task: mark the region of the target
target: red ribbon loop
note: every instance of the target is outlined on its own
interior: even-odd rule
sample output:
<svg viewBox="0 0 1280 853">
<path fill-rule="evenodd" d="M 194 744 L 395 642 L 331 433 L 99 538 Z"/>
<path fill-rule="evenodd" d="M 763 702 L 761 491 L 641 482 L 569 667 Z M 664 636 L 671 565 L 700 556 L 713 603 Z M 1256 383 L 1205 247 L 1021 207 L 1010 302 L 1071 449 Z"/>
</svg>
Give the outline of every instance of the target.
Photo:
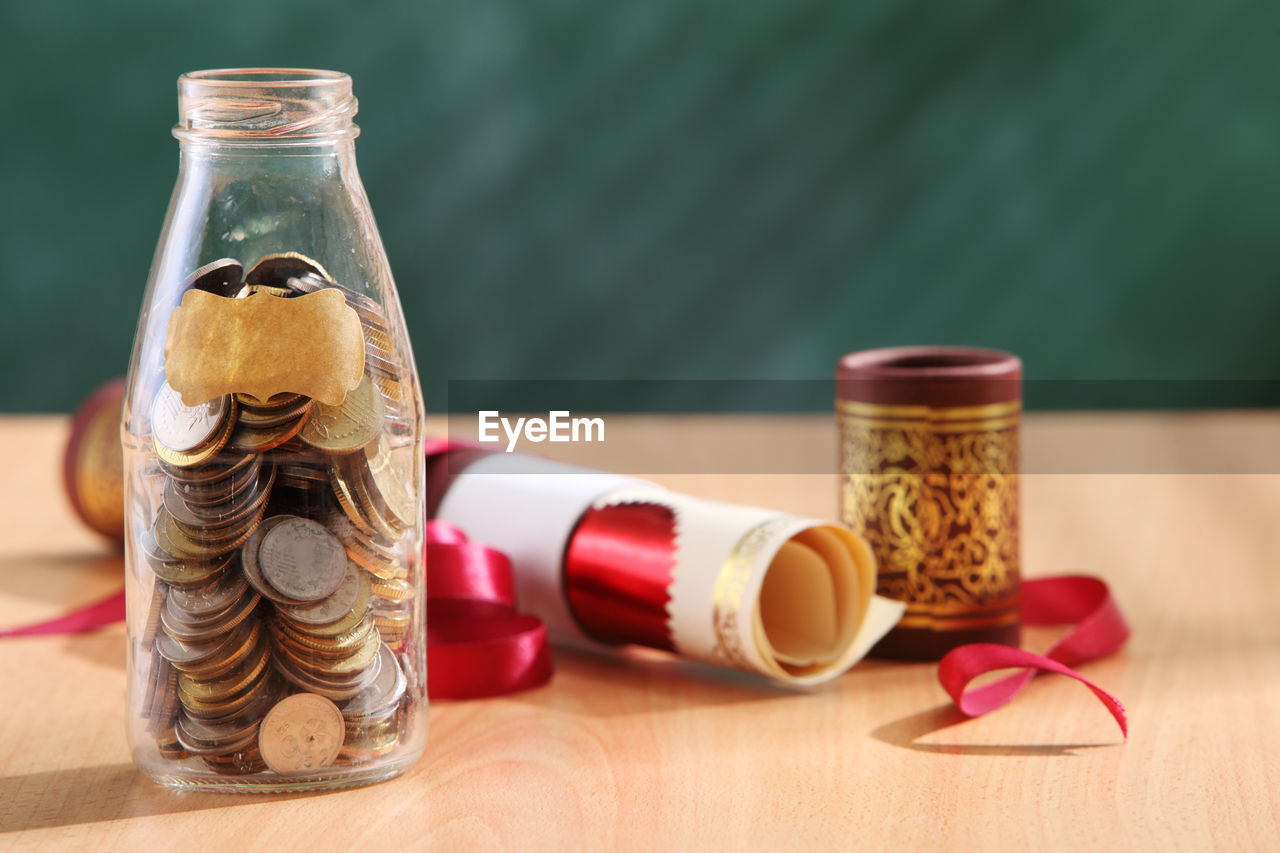
<svg viewBox="0 0 1280 853">
<path fill-rule="evenodd" d="M 432 699 L 463 699 L 497 695 L 538 686 L 550 680 L 552 665 L 545 626 L 539 618 L 514 611 L 514 580 L 509 559 L 498 550 L 468 542 L 460 530 L 446 523 L 435 521 L 428 523 L 426 544 L 428 689 Z"/>
<path fill-rule="evenodd" d="M 97 602 L 79 608 L 59 617 L 25 626 L 0 630 L 0 638 L 60 634 L 70 634 L 90 631 L 121 621 L 125 618 L 125 592 L 123 588 L 118 591 Z"/>
<path fill-rule="evenodd" d="M 1052 672 L 1069 676 L 1087 686 L 1109 710 L 1127 740 L 1127 719 L 1123 705 L 1113 696 L 1070 668 L 1113 653 L 1122 647 L 1131 632 L 1105 582 L 1090 576 L 1059 576 L 1026 581 L 1022 585 L 1022 624 L 1031 626 L 1073 624 L 1074 628 L 1043 655 L 997 644 L 971 644 L 954 649 L 939 662 L 938 680 L 961 711 L 970 716 L 979 716 L 1008 704 L 1041 672 Z M 965 690 L 973 679 L 985 673 L 1017 667 L 1022 671 L 986 685 Z"/>
</svg>

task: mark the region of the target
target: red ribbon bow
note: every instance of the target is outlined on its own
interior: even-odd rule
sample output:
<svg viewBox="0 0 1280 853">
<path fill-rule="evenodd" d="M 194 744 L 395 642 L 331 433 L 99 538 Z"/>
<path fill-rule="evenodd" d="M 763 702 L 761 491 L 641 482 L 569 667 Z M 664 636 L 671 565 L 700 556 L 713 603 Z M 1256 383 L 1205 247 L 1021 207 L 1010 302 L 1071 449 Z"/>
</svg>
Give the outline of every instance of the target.
<svg viewBox="0 0 1280 853">
<path fill-rule="evenodd" d="M 515 611 L 514 580 L 509 559 L 497 550 L 468 541 L 459 529 L 444 522 L 432 521 L 427 524 L 426 564 L 427 568 L 427 640 L 429 696 L 434 699 L 462 699 L 497 695 L 538 686 L 548 681 L 553 671 L 545 626 L 540 618 Z"/>
<path fill-rule="evenodd" d="M 983 643 L 969 644 L 952 650 L 939 662 L 938 679 L 959 709 L 968 716 L 979 716 L 1004 706 L 1016 698 L 1039 672 L 1054 672 L 1074 678 L 1088 687 L 1109 710 L 1127 740 L 1127 717 L 1122 704 L 1113 696 L 1076 672 L 1070 667 L 1112 654 L 1123 646 L 1130 633 L 1128 625 L 1104 581 L 1090 576 L 1058 576 L 1024 581 L 1022 587 L 1022 619 L 1024 626 L 1073 624 L 1073 628 L 1043 656 L 1009 646 Z M 980 674 L 1017 667 L 1023 671 L 967 691 L 968 684 Z"/>
</svg>

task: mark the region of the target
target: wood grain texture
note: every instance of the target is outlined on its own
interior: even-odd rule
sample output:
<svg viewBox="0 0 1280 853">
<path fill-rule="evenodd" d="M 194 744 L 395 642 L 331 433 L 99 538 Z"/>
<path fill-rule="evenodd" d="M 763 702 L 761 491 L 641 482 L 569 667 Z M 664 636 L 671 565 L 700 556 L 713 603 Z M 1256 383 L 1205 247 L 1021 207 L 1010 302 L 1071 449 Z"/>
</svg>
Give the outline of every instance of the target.
<svg viewBox="0 0 1280 853">
<path fill-rule="evenodd" d="M 947 704 L 932 665 L 865 662 L 829 687 L 799 694 L 769 689 L 645 652 L 615 658 L 557 652 L 557 672 L 549 686 L 505 698 L 433 705 L 428 753 L 405 777 L 379 786 L 316 796 L 249 796 L 177 793 L 155 786 L 132 770 L 124 738 L 123 630 L 118 627 L 83 636 L 0 640 L 0 678 L 7 699 L 0 720 L 0 846 L 191 849 L 421 847 L 467 850 L 536 849 L 869 848 L 1025 849 L 1029 848 L 1276 849 L 1280 842 L 1280 602 L 1275 529 L 1280 518 L 1280 476 L 1272 475 L 1029 475 L 1024 481 L 1024 563 L 1030 576 L 1067 571 L 1099 572 L 1110 581 L 1135 630 L 1126 652 L 1084 670 L 1123 700 L 1131 714 L 1132 738 L 1122 745 L 1113 722 L 1082 686 L 1066 679 L 1041 677 L 1016 704 L 979 720 L 962 720 Z M 120 560 L 76 522 L 62 495 L 57 466 L 68 423 L 59 417 L 1 419 L 0 626 L 47 617 L 114 589 Z M 705 475 L 660 478 L 696 494 L 824 515 L 834 512 L 834 487 L 829 477 Z M 1231 416 L 1196 418 L 1126 415 L 1125 424 L 1194 457 L 1239 428 Z M 814 415 L 777 422 L 778 440 L 829 441 L 830 419 Z M 728 416 L 681 420 L 687 435 L 760 428 Z M 1059 417 L 1028 418 L 1030 441 L 1068 431 Z M 1035 631 L 1027 644 L 1043 649 L 1053 636 Z M 660 431 L 664 422 L 649 419 L 633 428 Z"/>
</svg>

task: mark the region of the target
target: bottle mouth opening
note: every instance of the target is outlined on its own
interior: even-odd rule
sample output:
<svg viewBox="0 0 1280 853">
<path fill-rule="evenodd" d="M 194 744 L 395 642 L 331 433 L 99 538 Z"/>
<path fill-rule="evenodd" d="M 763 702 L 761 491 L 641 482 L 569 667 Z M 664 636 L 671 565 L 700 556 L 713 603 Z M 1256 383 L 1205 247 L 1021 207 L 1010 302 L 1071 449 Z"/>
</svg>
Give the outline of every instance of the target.
<svg viewBox="0 0 1280 853">
<path fill-rule="evenodd" d="M 351 78 L 346 74 L 327 70 L 284 68 L 233 68 L 190 72 L 179 77 L 179 118 L 172 133 L 182 141 L 215 140 L 232 143 L 296 145 L 354 138 L 359 132 L 353 121 L 358 104 L 353 95 Z"/>
</svg>

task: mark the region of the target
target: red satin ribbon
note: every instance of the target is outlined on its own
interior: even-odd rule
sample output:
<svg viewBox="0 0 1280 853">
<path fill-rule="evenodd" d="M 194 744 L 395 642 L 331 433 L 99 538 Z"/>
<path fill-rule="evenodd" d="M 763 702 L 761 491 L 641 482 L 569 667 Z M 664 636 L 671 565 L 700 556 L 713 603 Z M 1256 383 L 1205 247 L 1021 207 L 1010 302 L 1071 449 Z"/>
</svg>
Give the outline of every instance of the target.
<svg viewBox="0 0 1280 853">
<path fill-rule="evenodd" d="M 0 631 L 0 638 L 56 634 L 65 634 L 85 632 L 121 621 L 125 618 L 125 593 L 122 589 L 97 602 L 73 611 L 60 617 L 34 624 Z"/>
<path fill-rule="evenodd" d="M 545 627 L 538 617 L 517 613 L 514 608 L 514 583 L 509 560 L 501 552 L 468 542 L 460 530 L 442 522 L 428 522 L 426 553 L 428 594 L 427 609 L 428 693 L 432 699 L 459 699 L 491 696 L 542 685 L 551 677 L 552 667 Z M 35 624 L 0 631 L 0 638 L 87 632 L 125 619 L 125 593 L 123 589 L 104 599 L 60 617 Z"/>
<path fill-rule="evenodd" d="M 1027 626 L 1073 624 L 1074 628 L 1042 655 L 1007 646 L 983 643 L 966 645 L 952 650 L 939 662 L 938 679 L 961 711 L 970 716 L 979 716 L 1008 704 L 1041 672 L 1059 673 L 1078 680 L 1090 689 L 1111 713 L 1127 741 L 1127 717 L 1123 706 L 1116 698 L 1070 668 L 1113 653 L 1122 647 L 1131 632 L 1105 582 L 1090 576 L 1059 576 L 1025 581 L 1022 585 L 1022 621 Z M 973 679 L 986 673 L 1018 667 L 1020 672 L 980 687 L 965 689 Z"/>
<path fill-rule="evenodd" d="M 539 618 L 514 611 L 514 582 L 509 559 L 499 551 L 469 542 L 456 527 L 436 520 L 427 524 L 427 640 L 429 696 L 434 699 L 463 699 L 497 695 L 538 686 L 549 680 L 553 670 L 545 626 Z"/>
</svg>

